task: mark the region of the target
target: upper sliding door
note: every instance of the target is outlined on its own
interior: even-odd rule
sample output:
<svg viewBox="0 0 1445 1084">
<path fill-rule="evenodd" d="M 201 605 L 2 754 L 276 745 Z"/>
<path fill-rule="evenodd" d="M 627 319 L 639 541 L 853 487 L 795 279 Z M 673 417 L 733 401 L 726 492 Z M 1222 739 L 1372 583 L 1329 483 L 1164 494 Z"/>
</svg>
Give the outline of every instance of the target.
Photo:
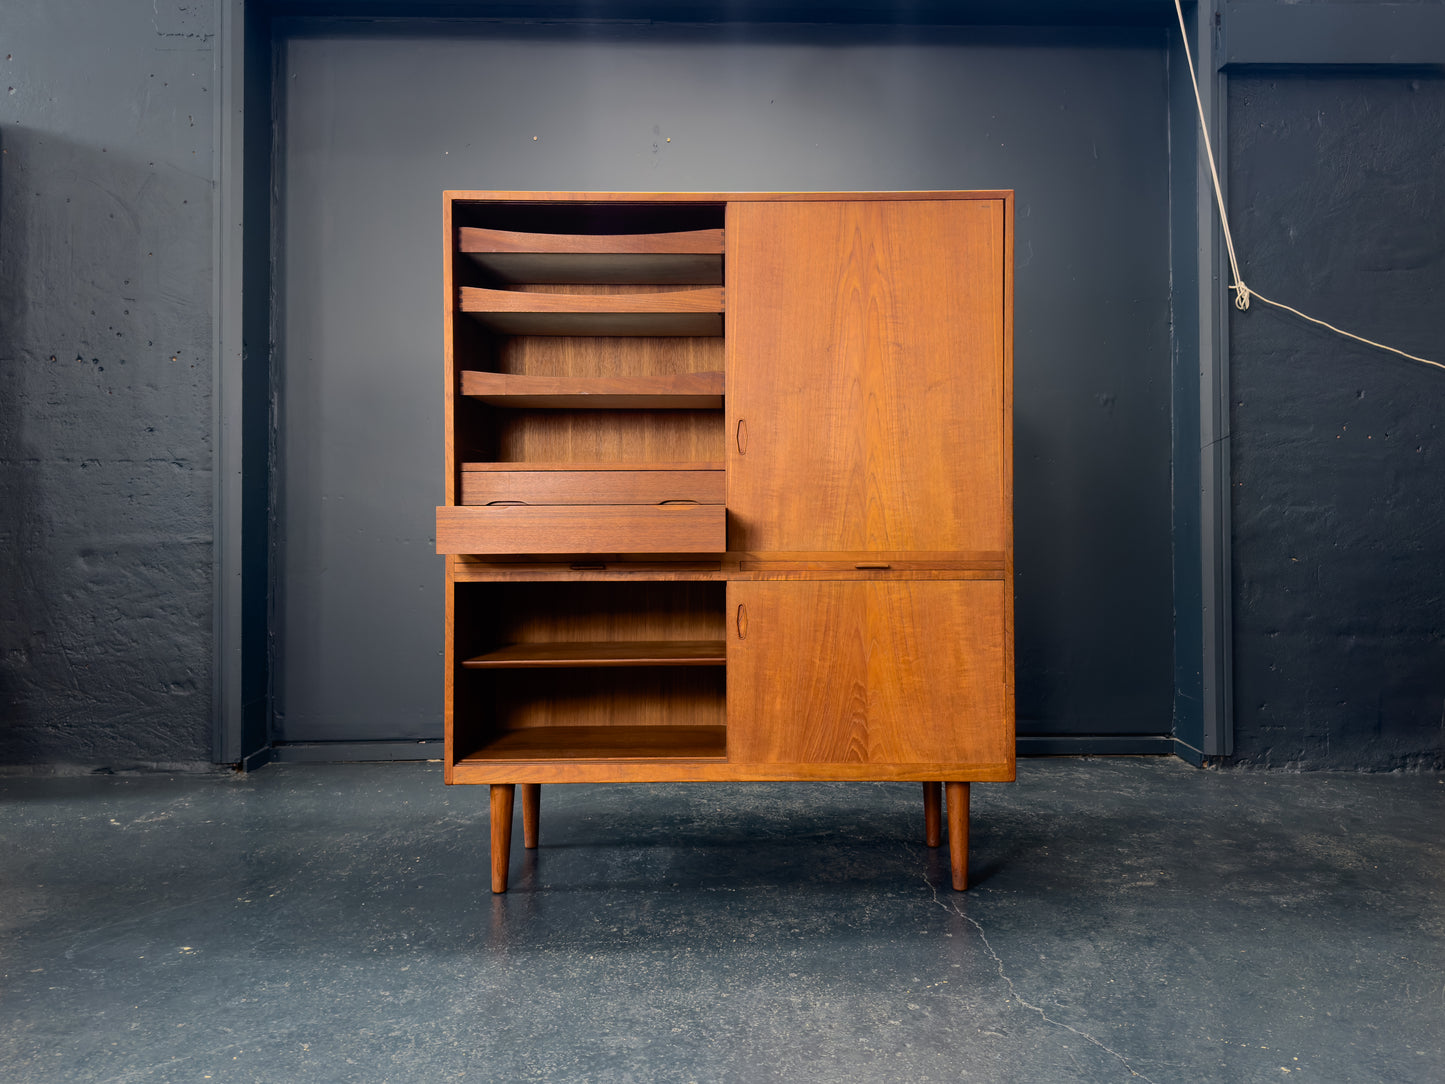
<svg viewBox="0 0 1445 1084">
<path fill-rule="evenodd" d="M 1004 350 L 1004 203 L 1002 199 L 901 199 L 730 203 L 727 221 L 727 372 L 729 549 L 749 551 L 1003 551 L 1007 540 Z"/>
</svg>

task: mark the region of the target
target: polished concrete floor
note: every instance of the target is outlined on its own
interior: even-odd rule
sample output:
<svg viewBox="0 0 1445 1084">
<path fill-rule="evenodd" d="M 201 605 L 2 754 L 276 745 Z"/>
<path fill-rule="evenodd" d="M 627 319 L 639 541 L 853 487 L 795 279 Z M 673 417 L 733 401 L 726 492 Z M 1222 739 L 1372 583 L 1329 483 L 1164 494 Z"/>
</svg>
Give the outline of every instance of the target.
<svg viewBox="0 0 1445 1084">
<path fill-rule="evenodd" d="M 1440 776 L 1295 775 L 1196 771 L 1172 759 L 1024 760 L 1017 783 L 974 786 L 973 889 L 950 891 L 946 853 L 923 848 L 916 784 L 693 785 L 544 788 L 541 851 L 514 850 L 512 892 L 489 893 L 486 789 L 443 787 L 438 765 L 270 766 L 252 775 L 0 777 L 0 1081 L 40 1081 L 810 1081 L 1429 1082 L 1445 1081 L 1445 785 Z"/>
</svg>

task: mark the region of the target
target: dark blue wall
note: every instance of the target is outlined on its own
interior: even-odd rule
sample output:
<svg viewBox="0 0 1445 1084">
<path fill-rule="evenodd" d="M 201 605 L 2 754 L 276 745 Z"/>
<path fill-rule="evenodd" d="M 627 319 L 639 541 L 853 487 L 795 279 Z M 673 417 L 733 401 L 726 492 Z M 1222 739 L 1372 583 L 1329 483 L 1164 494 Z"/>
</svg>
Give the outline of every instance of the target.
<svg viewBox="0 0 1445 1084">
<path fill-rule="evenodd" d="M 175 0 L 57 0 L 8 8 L 0 50 L 0 541 L 0 764 L 197 765 L 212 755 L 213 334 L 214 8 Z M 1440 442 L 1445 374 L 1354 345 L 1259 306 L 1232 319 L 1237 757 L 1259 765 L 1380 769 L 1445 764 L 1445 473 Z M 1235 76 L 1232 80 L 1228 184 L 1247 278 L 1267 293 L 1360 331 L 1436 358 L 1442 353 L 1445 276 L 1445 95 L 1439 75 Z M 1187 598 L 1197 584 L 1177 577 L 1176 622 L 1186 632 L 1198 621 Z M 1188 400 L 1191 361 L 1174 358 L 1175 404 Z M 1174 501 L 1188 500 L 1191 464 L 1175 459 Z M 247 399 L 246 425 L 265 431 L 266 402 Z M 244 684 L 253 703 L 265 687 L 265 672 L 252 667 Z M 1080 426 L 1118 401 L 1104 397 L 1078 411 Z M 1175 207 L 1173 244 L 1187 246 L 1187 215 Z M 250 364 L 266 355 L 251 326 Z M 1175 684 L 1187 693 L 1194 675 L 1180 671 Z"/>
<path fill-rule="evenodd" d="M 1257 765 L 1348 769 L 1445 765 L 1445 373 L 1346 340 L 1257 302 L 1231 318 L 1232 381 L 1236 758 Z M 1278 301 L 1412 353 L 1445 361 L 1445 79 L 1439 73 L 1274 74 L 1230 79 L 1230 211 L 1245 281 Z"/>
<path fill-rule="evenodd" d="M 440 738 L 441 575 L 430 541 L 441 491 L 439 192 L 447 188 L 522 190 L 827 190 L 1012 188 L 1016 191 L 1015 462 L 1018 732 L 1028 736 L 1167 735 L 1172 711 L 1167 40 L 1162 29 L 874 29 L 851 27 L 470 27 L 452 22 L 344 26 L 308 20 L 288 27 L 279 55 L 280 423 L 276 702 L 281 739 L 299 741 Z"/>
</svg>

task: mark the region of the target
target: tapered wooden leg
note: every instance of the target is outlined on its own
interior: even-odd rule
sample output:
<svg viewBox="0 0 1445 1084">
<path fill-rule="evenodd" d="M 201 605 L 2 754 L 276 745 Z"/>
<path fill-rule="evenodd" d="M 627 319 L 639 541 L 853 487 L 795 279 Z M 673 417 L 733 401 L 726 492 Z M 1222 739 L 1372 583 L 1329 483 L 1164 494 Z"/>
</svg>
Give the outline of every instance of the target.
<svg viewBox="0 0 1445 1084">
<path fill-rule="evenodd" d="M 968 886 L 969 818 L 969 806 L 970 788 L 967 782 L 947 782 L 945 785 L 950 859 L 953 889 L 960 891 L 966 890 Z"/>
<path fill-rule="evenodd" d="M 491 847 L 492 889 L 494 893 L 503 893 L 507 891 L 515 784 L 492 784 L 490 788 L 491 814 Z"/>
<path fill-rule="evenodd" d="M 538 845 L 540 801 L 540 783 L 523 783 L 521 788 L 524 846 L 528 849 L 535 849 Z"/>
<path fill-rule="evenodd" d="M 941 846 L 942 786 L 941 782 L 923 782 L 925 841 L 928 847 L 933 848 Z"/>
</svg>

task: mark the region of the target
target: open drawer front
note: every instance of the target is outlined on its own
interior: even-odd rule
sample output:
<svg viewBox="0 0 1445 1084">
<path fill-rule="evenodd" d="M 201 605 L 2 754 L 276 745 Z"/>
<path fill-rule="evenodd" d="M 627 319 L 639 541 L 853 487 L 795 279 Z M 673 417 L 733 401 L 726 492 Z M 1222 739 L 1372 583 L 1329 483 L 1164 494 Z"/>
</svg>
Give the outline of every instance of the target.
<svg viewBox="0 0 1445 1084">
<path fill-rule="evenodd" d="M 599 553 L 722 553 L 725 549 L 725 508 L 720 504 L 661 504 L 657 505 L 496 505 L 476 507 L 439 507 L 437 511 L 437 552 L 441 554 L 576 554 Z"/>
</svg>

